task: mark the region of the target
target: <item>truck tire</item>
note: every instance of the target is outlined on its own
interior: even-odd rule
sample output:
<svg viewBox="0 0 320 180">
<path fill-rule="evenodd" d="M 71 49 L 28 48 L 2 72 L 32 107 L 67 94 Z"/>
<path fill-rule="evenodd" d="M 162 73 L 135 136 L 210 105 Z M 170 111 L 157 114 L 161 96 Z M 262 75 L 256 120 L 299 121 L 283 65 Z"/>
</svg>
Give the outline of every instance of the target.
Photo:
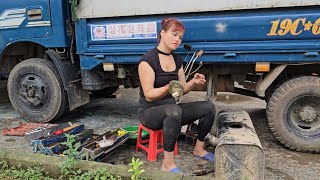
<svg viewBox="0 0 320 180">
<path fill-rule="evenodd" d="M 278 87 L 271 97 L 267 105 L 267 116 L 269 125 L 274 136 L 284 145 L 292 150 L 304 152 L 320 153 L 320 77 L 304 76 L 289 80 Z"/>
<path fill-rule="evenodd" d="M 43 59 L 33 58 L 24 61 L 15 66 L 11 72 L 9 76 L 8 83 L 8 93 L 10 101 L 15 110 L 23 117 L 33 122 L 41 123 L 48 122 L 52 120 L 56 119 L 60 116 L 66 111 L 68 106 L 66 93 L 63 87 L 61 79 L 55 66 L 51 61 Z"/>
</svg>

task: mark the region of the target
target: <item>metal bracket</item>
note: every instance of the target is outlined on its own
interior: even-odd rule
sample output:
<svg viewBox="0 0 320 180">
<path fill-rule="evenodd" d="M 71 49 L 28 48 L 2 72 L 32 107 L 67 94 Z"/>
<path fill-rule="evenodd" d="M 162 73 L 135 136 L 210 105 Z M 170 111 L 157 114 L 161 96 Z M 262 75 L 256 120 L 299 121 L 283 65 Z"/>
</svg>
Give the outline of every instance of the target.
<svg viewBox="0 0 320 180">
<path fill-rule="evenodd" d="M 236 57 L 236 53 L 225 53 L 225 55 L 223 56 L 228 57 Z"/>
<path fill-rule="evenodd" d="M 317 52 L 308 52 L 304 53 L 304 56 L 309 57 L 314 57 L 319 56 L 319 53 Z"/>
<path fill-rule="evenodd" d="M 263 80 L 258 82 L 256 86 L 256 94 L 261 97 L 265 97 L 265 92 L 266 90 L 271 84 L 279 75 L 287 66 L 288 65 L 280 65 L 278 66 L 266 75 L 266 76 Z"/>
</svg>

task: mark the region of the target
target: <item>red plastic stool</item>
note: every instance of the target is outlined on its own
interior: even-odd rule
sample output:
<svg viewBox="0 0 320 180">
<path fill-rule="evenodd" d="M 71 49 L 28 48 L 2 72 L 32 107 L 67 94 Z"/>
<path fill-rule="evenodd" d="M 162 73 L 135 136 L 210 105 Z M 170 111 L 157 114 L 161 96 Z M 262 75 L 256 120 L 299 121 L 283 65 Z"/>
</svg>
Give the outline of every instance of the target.
<svg viewBox="0 0 320 180">
<path fill-rule="evenodd" d="M 140 122 L 138 130 L 138 135 L 136 145 L 136 149 L 137 153 L 139 149 L 140 148 L 144 150 L 148 153 L 148 160 L 151 161 L 156 161 L 158 152 L 159 153 L 162 153 L 163 151 L 163 147 L 159 148 L 158 150 L 158 141 L 163 146 L 163 134 L 162 130 L 154 130 L 144 127 Z M 143 140 L 142 137 L 142 130 L 145 130 L 149 132 L 149 139 Z M 178 146 L 176 141 L 174 149 L 174 155 L 178 155 Z M 149 143 L 148 147 L 144 146 L 145 143 Z"/>
</svg>

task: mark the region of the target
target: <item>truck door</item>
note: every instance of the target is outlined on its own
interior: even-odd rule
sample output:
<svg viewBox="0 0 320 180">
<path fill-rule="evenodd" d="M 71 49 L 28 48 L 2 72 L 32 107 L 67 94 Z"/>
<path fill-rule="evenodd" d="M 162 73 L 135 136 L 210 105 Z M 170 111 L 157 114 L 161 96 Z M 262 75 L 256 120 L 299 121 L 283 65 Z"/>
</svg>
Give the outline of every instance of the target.
<svg viewBox="0 0 320 180">
<path fill-rule="evenodd" d="M 17 41 L 25 40 L 28 41 L 32 41 L 33 38 L 40 38 L 47 37 L 51 35 L 51 28 L 50 5 L 50 0 L 13 0 L 9 1 L 0 1 L 0 45 L 0 49 L 7 44 Z"/>
<path fill-rule="evenodd" d="M 26 32 L 29 32 L 29 36 L 32 37 L 46 37 L 51 35 L 51 26 L 50 5 L 50 1 L 48 0 L 27 0 L 26 13 L 26 18 L 27 16 L 24 29 L 25 28 Z"/>
</svg>

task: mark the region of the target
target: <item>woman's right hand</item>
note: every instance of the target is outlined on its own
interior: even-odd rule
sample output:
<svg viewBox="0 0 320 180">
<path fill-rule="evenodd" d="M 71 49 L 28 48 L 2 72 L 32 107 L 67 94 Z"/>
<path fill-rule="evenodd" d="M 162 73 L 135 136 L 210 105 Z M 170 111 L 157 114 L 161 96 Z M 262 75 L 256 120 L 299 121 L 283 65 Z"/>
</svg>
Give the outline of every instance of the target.
<svg viewBox="0 0 320 180">
<path fill-rule="evenodd" d="M 193 76 L 195 77 L 191 80 L 193 80 L 195 85 L 204 85 L 206 82 L 205 76 L 203 74 L 197 73 Z"/>
</svg>

